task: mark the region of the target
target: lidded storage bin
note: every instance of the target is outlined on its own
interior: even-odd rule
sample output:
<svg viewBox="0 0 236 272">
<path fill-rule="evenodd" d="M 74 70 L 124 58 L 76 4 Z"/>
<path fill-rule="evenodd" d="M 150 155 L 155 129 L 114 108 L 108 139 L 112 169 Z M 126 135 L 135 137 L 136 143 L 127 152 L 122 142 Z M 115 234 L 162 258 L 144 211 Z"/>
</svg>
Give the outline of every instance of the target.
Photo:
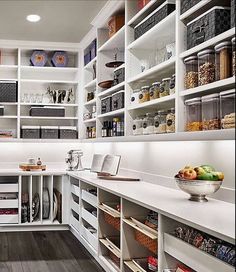
<svg viewBox="0 0 236 272">
<path fill-rule="evenodd" d="M 198 84 L 199 86 L 211 83 L 215 81 L 215 54 L 214 50 L 208 49 L 207 49 L 198 53 Z"/>
<path fill-rule="evenodd" d="M 187 89 L 194 88 L 198 86 L 198 60 L 197 56 L 191 56 L 186 58 L 185 57 L 184 61 L 186 69 L 185 77 L 184 81 L 185 85 L 185 89 Z"/>
<path fill-rule="evenodd" d="M 216 80 L 220 80 L 225 79 L 231 76 L 231 42 L 227 41 L 225 42 L 223 42 L 215 46 L 215 56 L 216 74 Z"/>
<path fill-rule="evenodd" d="M 168 112 L 165 110 L 160 110 L 159 112 L 158 110 L 159 122 L 159 127 L 158 132 L 155 133 L 161 133 L 159 134 L 166 133 L 166 119 Z"/>
<path fill-rule="evenodd" d="M 102 99 L 101 100 L 101 112 L 102 114 L 110 112 L 112 109 L 112 96 L 108 96 Z"/>
<path fill-rule="evenodd" d="M 30 116 L 50 117 L 65 117 L 65 108 L 63 107 L 53 107 L 47 106 L 39 107 L 35 106 L 37 107 L 31 107 L 30 110 Z"/>
<path fill-rule="evenodd" d="M 182 0 L 180 1 L 181 7 L 181 14 L 182 14 L 197 4 L 202 0 Z"/>
<path fill-rule="evenodd" d="M 149 91 L 150 100 L 152 100 L 156 99 L 160 97 L 160 82 L 154 82 L 150 88 Z"/>
<path fill-rule="evenodd" d="M 44 139 L 58 139 L 59 127 L 57 126 L 41 126 L 41 138 Z"/>
<path fill-rule="evenodd" d="M 17 82 L 15 81 L 1 81 L 0 79 L 0 102 L 17 102 Z"/>
<path fill-rule="evenodd" d="M 116 85 L 124 81 L 125 79 L 125 64 L 122 64 L 122 65 L 115 69 L 114 72 L 114 78 L 113 85 Z"/>
<path fill-rule="evenodd" d="M 74 126 L 60 126 L 59 129 L 59 138 L 62 139 L 77 139 L 77 128 Z"/>
<path fill-rule="evenodd" d="M 22 138 L 27 139 L 39 139 L 40 137 L 40 126 L 22 126 L 21 130 Z"/>
<path fill-rule="evenodd" d="M 113 94 L 112 97 L 112 111 L 117 110 L 124 108 L 124 90 L 122 90 L 118 92 Z"/>
<path fill-rule="evenodd" d="M 220 105 L 219 94 L 217 93 L 215 94 L 204 96 L 202 98 L 202 114 L 203 130 L 215 130 L 220 129 Z"/>
<path fill-rule="evenodd" d="M 202 129 L 202 113 L 201 102 L 201 98 L 199 97 L 200 98 L 196 98 L 190 99 L 185 101 L 186 113 L 186 131 L 201 131 Z"/>
<path fill-rule="evenodd" d="M 220 93 L 221 115 L 221 127 L 222 129 L 226 129 L 235 128 L 235 90 L 229 90 Z"/>
</svg>

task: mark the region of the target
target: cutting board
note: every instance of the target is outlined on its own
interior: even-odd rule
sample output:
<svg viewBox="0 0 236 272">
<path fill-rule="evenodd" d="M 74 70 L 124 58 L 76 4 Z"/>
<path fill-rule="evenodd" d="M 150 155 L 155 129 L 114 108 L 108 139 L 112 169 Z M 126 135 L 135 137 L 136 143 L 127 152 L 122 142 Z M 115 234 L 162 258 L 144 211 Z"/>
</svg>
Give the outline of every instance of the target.
<svg viewBox="0 0 236 272">
<path fill-rule="evenodd" d="M 24 171 L 45 171 L 46 169 L 46 165 L 36 165 L 26 164 L 22 163 L 24 164 L 19 164 L 19 168 Z"/>
</svg>

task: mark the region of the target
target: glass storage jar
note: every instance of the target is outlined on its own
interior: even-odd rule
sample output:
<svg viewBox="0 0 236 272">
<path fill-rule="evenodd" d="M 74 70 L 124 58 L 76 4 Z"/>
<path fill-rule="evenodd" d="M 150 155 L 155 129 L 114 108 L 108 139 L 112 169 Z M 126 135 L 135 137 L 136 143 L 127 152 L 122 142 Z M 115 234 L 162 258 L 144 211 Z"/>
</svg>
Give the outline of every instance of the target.
<svg viewBox="0 0 236 272">
<path fill-rule="evenodd" d="M 166 132 L 169 133 L 174 133 L 175 131 L 175 108 L 171 108 L 168 112 L 167 116 L 166 117 Z"/>
<path fill-rule="evenodd" d="M 137 89 L 133 90 L 133 92 L 131 96 L 130 101 L 131 104 L 135 104 L 139 103 L 139 101 L 140 89 Z"/>
<path fill-rule="evenodd" d="M 170 95 L 173 95 L 175 92 L 175 74 L 173 74 L 170 80 Z"/>
<path fill-rule="evenodd" d="M 198 84 L 199 86 L 211 83 L 215 81 L 215 54 L 214 50 L 211 49 L 207 49 L 202 51 L 197 54 L 198 58 Z"/>
<path fill-rule="evenodd" d="M 231 76 L 231 42 L 227 41 L 225 42 L 223 42 L 215 46 L 215 62 L 216 68 L 215 66 L 216 72 L 216 80 L 220 80 L 225 79 Z"/>
<path fill-rule="evenodd" d="M 159 98 L 160 94 L 160 82 L 154 82 L 150 88 L 149 92 L 150 100 L 153 100 Z"/>
<path fill-rule="evenodd" d="M 160 115 L 157 113 L 159 112 L 155 113 L 154 120 L 154 134 L 156 134 L 160 133 Z"/>
<path fill-rule="evenodd" d="M 143 86 L 141 89 L 141 91 L 139 97 L 139 103 L 143 103 L 148 101 L 150 100 L 149 91 L 149 86 Z"/>
<path fill-rule="evenodd" d="M 147 135 L 155 133 L 154 132 L 154 114 L 150 113 L 147 113 L 145 117 L 143 119 L 143 135 Z"/>
<path fill-rule="evenodd" d="M 141 116 L 137 116 L 133 121 L 133 128 L 132 126 L 133 131 L 133 135 L 142 135 L 143 133 L 143 118 L 145 117 Z"/>
<path fill-rule="evenodd" d="M 202 113 L 201 102 L 201 98 L 199 97 L 197 98 L 190 99 L 185 101 L 185 106 L 186 118 L 185 116 L 186 122 L 186 131 L 201 131 L 202 129 Z"/>
<path fill-rule="evenodd" d="M 221 121 L 221 127 L 222 129 L 226 129 L 235 128 L 235 90 L 229 90 L 220 93 L 220 97 Z"/>
<path fill-rule="evenodd" d="M 191 56 L 184 59 L 185 67 L 186 69 L 185 76 L 184 80 L 185 88 L 186 89 L 194 88 L 198 86 L 198 60 L 197 56 Z"/>
<path fill-rule="evenodd" d="M 232 75 L 235 76 L 236 72 L 235 74 L 236 66 L 236 52 L 235 48 L 236 50 L 235 41 L 235 37 L 231 40 L 232 42 Z"/>
<path fill-rule="evenodd" d="M 170 94 L 170 78 L 166 78 L 162 79 L 162 80 L 160 88 L 160 97 L 164 97 Z"/>
<path fill-rule="evenodd" d="M 220 129 L 220 105 L 219 94 L 218 93 L 214 94 L 205 96 L 202 97 L 202 118 L 203 126 L 202 124 L 203 130 L 215 130 Z"/>
<path fill-rule="evenodd" d="M 159 133 L 166 133 L 166 119 L 168 112 L 165 110 L 160 110 L 159 112 L 158 110 L 159 120 Z"/>
</svg>

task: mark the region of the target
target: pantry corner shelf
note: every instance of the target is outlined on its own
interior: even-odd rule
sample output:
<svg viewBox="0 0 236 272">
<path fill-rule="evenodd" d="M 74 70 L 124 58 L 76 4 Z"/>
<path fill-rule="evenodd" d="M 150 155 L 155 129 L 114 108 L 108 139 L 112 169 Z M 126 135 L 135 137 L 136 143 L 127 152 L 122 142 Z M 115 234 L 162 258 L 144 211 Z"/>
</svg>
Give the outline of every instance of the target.
<svg viewBox="0 0 236 272">
<path fill-rule="evenodd" d="M 113 86 L 110 88 L 106 90 L 102 91 L 98 94 L 98 98 L 99 97 L 101 98 L 112 94 L 123 88 L 124 88 L 125 84 L 125 82 L 122 82 L 118 84 L 114 86 Z"/>
</svg>

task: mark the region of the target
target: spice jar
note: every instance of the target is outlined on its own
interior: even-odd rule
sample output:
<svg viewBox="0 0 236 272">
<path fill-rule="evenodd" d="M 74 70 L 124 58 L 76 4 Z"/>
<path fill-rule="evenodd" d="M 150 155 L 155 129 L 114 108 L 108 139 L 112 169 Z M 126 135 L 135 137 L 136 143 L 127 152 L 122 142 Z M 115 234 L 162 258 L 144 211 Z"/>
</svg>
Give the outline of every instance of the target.
<svg viewBox="0 0 236 272">
<path fill-rule="evenodd" d="M 166 119 L 168 112 L 165 110 L 160 110 L 159 112 L 158 110 L 159 120 L 159 133 L 166 133 Z"/>
<path fill-rule="evenodd" d="M 159 98 L 160 92 L 160 82 L 154 82 L 150 88 L 149 92 L 150 100 L 153 100 Z"/>
<path fill-rule="evenodd" d="M 235 48 L 236 50 L 235 43 L 235 37 L 231 40 L 232 44 L 232 75 L 235 76 L 236 72 L 235 74 L 236 66 L 236 53 Z"/>
<path fill-rule="evenodd" d="M 171 108 L 168 112 L 167 116 L 166 117 L 166 132 L 169 133 L 174 133 L 175 131 L 175 108 Z"/>
<path fill-rule="evenodd" d="M 198 53 L 198 84 L 199 86 L 211 83 L 215 81 L 215 60 L 214 51 L 215 50 L 207 49 Z"/>
<path fill-rule="evenodd" d="M 235 90 L 229 90 L 220 93 L 220 100 L 221 118 L 221 128 L 224 129 L 228 129 L 235 128 Z"/>
<path fill-rule="evenodd" d="M 133 121 L 133 135 L 142 135 L 143 133 L 143 116 L 140 116 L 136 117 Z"/>
<path fill-rule="evenodd" d="M 219 94 L 217 93 L 215 94 L 204 96 L 202 98 L 202 114 L 203 130 L 213 130 L 220 129 L 220 105 Z"/>
<path fill-rule="evenodd" d="M 160 88 L 160 97 L 164 97 L 170 94 L 170 78 L 166 78 L 162 79 L 162 80 Z"/>
<path fill-rule="evenodd" d="M 150 100 L 149 91 L 149 86 L 144 86 L 141 88 L 141 92 L 139 96 L 139 103 L 141 103 L 146 102 Z"/>
<path fill-rule="evenodd" d="M 201 98 L 199 97 L 200 98 L 196 98 L 190 99 L 185 101 L 186 113 L 186 131 L 201 131 L 202 129 L 202 113 L 201 102 Z"/>
<path fill-rule="evenodd" d="M 135 104 L 139 103 L 139 101 L 140 89 L 137 89 L 133 90 L 133 92 L 131 96 L 130 102 L 131 104 Z"/>
<path fill-rule="evenodd" d="M 215 46 L 215 52 L 216 76 L 216 80 L 220 80 L 225 79 L 231 76 L 231 42 L 227 41 L 225 42 L 223 42 Z"/>
<path fill-rule="evenodd" d="M 150 113 L 147 113 L 145 117 L 143 119 L 143 135 L 147 135 L 155 133 L 154 132 L 154 114 Z"/>
<path fill-rule="evenodd" d="M 170 81 L 170 95 L 173 95 L 175 92 L 175 74 L 173 74 Z"/>
<path fill-rule="evenodd" d="M 186 69 L 186 71 L 184 81 L 185 85 L 185 89 L 194 88 L 198 86 L 198 60 L 197 56 L 190 56 L 192 57 L 185 58 L 184 61 Z"/>
</svg>

